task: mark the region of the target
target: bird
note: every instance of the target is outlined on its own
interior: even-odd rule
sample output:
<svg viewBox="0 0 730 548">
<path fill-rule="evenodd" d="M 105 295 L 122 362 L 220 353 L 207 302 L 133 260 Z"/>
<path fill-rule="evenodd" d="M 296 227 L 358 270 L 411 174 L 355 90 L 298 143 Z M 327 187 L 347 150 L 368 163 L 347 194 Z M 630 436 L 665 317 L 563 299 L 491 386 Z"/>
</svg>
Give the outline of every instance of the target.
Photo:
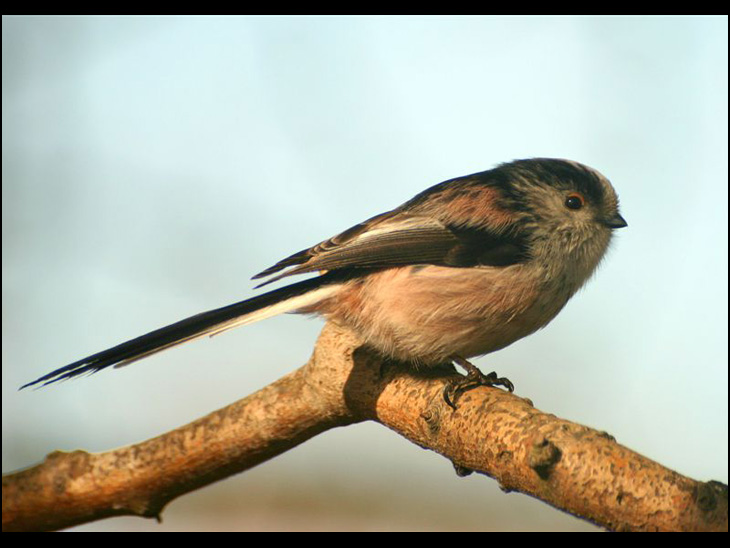
<svg viewBox="0 0 730 548">
<path fill-rule="evenodd" d="M 22 386 L 46 385 L 108 368 L 124 366 L 168 348 L 287 312 L 320 316 L 349 328 L 375 353 L 418 370 L 456 363 L 468 373 L 444 388 L 444 400 L 453 407 L 459 392 L 477 385 L 502 386 L 513 391 L 512 382 L 493 373 L 485 375 L 468 359 L 497 351 L 545 327 L 592 275 L 604 257 L 615 230 L 628 226 L 619 211 L 618 196 L 609 180 L 597 170 L 569 159 L 529 158 L 499 164 L 492 169 L 454 178 L 427 188 L 395 209 L 376 215 L 320 243 L 286 257 L 251 278 L 263 281 L 255 289 L 294 275 L 314 273 L 314 276 L 230 305 L 197 314 L 66 365 Z"/>
</svg>

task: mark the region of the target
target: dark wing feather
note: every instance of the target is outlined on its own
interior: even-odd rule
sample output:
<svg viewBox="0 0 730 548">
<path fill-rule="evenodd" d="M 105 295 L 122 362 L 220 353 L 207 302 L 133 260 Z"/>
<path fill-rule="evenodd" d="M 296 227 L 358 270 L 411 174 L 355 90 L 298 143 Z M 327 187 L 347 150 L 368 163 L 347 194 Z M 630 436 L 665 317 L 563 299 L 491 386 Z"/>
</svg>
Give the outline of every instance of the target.
<svg viewBox="0 0 730 548">
<path fill-rule="evenodd" d="M 332 249 L 346 245 L 360 235 L 368 230 L 373 226 L 396 215 L 394 211 L 390 211 L 371 218 L 363 222 L 358 224 L 339 234 L 312 247 L 293 254 L 261 272 L 253 276 L 252 279 L 257 279 L 269 276 L 291 266 L 303 264 L 313 257 Z M 270 283 L 283 277 L 283 275 L 266 282 L 257 287 Z"/>
<path fill-rule="evenodd" d="M 497 233 L 482 229 L 448 226 L 432 217 L 416 216 L 396 210 L 377 216 L 311 248 L 298 252 L 253 277 L 261 278 L 292 267 L 263 283 L 259 287 L 291 275 L 309 272 L 359 268 L 371 269 L 423 264 L 463 267 L 480 265 L 503 266 L 520 262 L 525 258 L 526 245 L 522 237 L 504 232 Z"/>
</svg>

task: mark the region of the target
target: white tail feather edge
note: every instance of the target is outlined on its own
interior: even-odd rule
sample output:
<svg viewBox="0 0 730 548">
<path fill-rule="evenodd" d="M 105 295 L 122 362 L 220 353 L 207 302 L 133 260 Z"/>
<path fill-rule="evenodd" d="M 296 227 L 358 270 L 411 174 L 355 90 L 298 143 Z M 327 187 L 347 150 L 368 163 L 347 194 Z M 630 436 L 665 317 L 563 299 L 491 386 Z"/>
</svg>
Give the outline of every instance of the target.
<svg viewBox="0 0 730 548">
<path fill-rule="evenodd" d="M 236 318 L 215 326 L 201 335 L 215 336 L 228 330 L 260 321 L 283 313 L 294 312 L 301 309 L 318 303 L 330 297 L 338 292 L 342 286 L 339 284 L 334 284 L 321 287 L 298 296 L 276 303 L 272 305 L 255 311 L 249 314 Z"/>
<path fill-rule="evenodd" d="M 158 348 L 151 351 L 117 363 L 114 368 L 122 367 L 167 349 L 207 336 L 212 337 L 231 329 L 252 323 L 284 313 L 296 311 L 305 307 L 313 305 L 335 294 L 342 287 L 341 283 L 321 287 L 303 294 L 274 304 L 212 327 L 207 330 Z"/>
</svg>

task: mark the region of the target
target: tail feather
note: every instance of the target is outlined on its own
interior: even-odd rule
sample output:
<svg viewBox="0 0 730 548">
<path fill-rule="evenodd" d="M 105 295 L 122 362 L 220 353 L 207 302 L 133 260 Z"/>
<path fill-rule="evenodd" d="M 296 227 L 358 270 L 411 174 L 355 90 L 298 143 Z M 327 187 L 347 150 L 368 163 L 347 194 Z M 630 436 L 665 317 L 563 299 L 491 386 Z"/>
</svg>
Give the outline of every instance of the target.
<svg viewBox="0 0 730 548">
<path fill-rule="evenodd" d="M 89 373 L 94 373 L 111 366 L 122 366 L 166 349 L 206 335 L 215 335 L 226 330 L 311 305 L 325 298 L 337 290 L 339 279 L 331 274 L 306 280 L 227 306 L 195 315 L 64 366 L 22 386 L 21 389 L 38 384 L 43 386 Z"/>
</svg>

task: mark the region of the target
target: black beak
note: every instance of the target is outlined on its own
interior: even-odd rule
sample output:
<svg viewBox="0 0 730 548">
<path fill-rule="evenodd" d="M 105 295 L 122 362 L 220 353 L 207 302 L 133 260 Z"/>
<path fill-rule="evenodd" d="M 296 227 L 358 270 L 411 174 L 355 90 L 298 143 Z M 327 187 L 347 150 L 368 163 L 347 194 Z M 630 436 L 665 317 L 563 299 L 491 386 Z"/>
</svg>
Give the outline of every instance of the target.
<svg viewBox="0 0 730 548">
<path fill-rule="evenodd" d="M 626 227 L 628 224 L 622 216 L 618 212 L 610 218 L 603 220 L 603 224 L 608 227 L 612 229 L 617 229 Z"/>
</svg>

